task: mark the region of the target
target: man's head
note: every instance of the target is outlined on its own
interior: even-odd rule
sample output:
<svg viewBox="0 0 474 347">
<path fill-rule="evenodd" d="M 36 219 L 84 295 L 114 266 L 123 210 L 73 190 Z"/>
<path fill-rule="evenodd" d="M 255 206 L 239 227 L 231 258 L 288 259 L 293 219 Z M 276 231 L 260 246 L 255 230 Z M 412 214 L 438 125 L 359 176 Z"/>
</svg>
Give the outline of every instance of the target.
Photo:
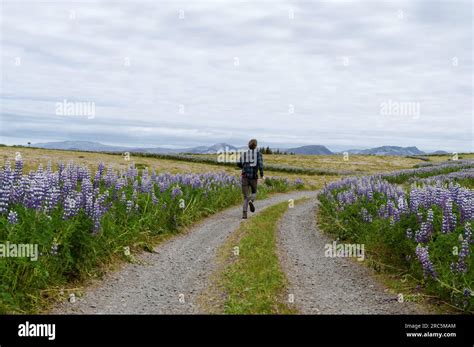
<svg viewBox="0 0 474 347">
<path fill-rule="evenodd" d="M 249 149 L 254 150 L 257 146 L 257 140 L 255 139 L 251 139 L 248 144 Z"/>
</svg>

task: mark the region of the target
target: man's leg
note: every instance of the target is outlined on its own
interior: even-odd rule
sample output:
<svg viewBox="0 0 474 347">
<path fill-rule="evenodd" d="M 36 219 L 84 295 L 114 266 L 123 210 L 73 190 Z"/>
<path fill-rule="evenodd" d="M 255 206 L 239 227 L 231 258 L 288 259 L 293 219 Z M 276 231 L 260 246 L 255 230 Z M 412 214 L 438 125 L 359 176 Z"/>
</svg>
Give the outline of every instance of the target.
<svg viewBox="0 0 474 347">
<path fill-rule="evenodd" d="M 242 190 L 244 198 L 243 207 L 243 218 L 247 218 L 247 212 L 249 200 L 249 193 L 248 195 L 249 187 L 249 181 L 246 177 L 242 177 Z"/>
<path fill-rule="evenodd" d="M 254 179 L 253 180 L 249 180 L 249 184 L 251 189 L 252 194 L 251 194 L 249 203 L 251 212 L 255 212 L 255 208 L 253 203 L 256 198 L 257 186 L 258 179 Z"/>
</svg>

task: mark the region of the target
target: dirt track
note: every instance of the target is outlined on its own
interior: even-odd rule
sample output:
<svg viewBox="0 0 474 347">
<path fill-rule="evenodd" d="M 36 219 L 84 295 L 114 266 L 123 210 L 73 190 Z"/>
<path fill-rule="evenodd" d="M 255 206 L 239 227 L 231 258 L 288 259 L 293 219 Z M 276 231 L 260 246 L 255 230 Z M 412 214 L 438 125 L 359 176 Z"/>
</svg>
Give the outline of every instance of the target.
<svg viewBox="0 0 474 347">
<path fill-rule="evenodd" d="M 373 273 L 364 264 L 358 264 L 358 260 L 338 257 L 325 257 L 325 244 L 332 244 L 333 240 L 323 234 L 317 229 L 316 220 L 316 200 L 312 199 L 304 203 L 295 205 L 294 209 L 289 209 L 280 222 L 278 240 L 278 246 L 282 267 L 285 272 L 290 283 L 288 295 L 293 293 L 294 303 L 301 313 L 308 314 L 407 314 L 426 313 L 416 304 L 407 302 L 399 303 L 396 294 L 390 294 L 374 277 Z"/>
<path fill-rule="evenodd" d="M 208 286 L 208 279 L 216 267 L 214 262 L 217 249 L 224 243 L 228 236 L 238 228 L 241 221 L 241 206 L 231 208 L 207 218 L 200 223 L 194 226 L 186 233 L 181 234 L 156 247 L 155 253 L 143 253 L 137 258 L 145 265 L 133 264 L 125 264 L 121 270 L 109 274 L 101 281 L 86 289 L 84 295 L 74 303 L 66 302 L 60 304 L 52 310 L 52 313 L 72 314 L 76 313 L 101 314 L 190 314 L 201 313 L 197 301 L 199 294 Z M 275 195 L 267 199 L 256 202 L 257 213 L 266 207 L 290 199 L 297 199 L 305 196 L 312 197 L 316 195 L 316 191 L 302 191 Z"/>
</svg>

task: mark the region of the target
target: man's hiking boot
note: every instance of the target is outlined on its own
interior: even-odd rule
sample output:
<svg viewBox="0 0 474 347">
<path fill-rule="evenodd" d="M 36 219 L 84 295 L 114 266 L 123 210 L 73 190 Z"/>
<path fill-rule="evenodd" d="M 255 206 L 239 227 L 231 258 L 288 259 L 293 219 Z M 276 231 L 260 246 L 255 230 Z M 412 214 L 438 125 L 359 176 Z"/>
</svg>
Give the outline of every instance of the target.
<svg viewBox="0 0 474 347">
<path fill-rule="evenodd" d="M 243 211 L 243 214 L 242 219 L 247 219 L 247 212 L 245 211 Z"/>
<path fill-rule="evenodd" d="M 252 213 L 255 212 L 255 207 L 253 203 L 253 201 L 249 201 L 249 204 L 250 210 Z"/>
</svg>

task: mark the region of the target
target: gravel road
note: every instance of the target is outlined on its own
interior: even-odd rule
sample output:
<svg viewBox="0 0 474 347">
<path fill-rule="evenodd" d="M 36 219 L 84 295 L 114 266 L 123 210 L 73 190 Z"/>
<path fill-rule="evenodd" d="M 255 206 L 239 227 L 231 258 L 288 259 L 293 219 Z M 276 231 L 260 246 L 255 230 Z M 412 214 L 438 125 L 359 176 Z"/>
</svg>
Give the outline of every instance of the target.
<svg viewBox="0 0 474 347">
<path fill-rule="evenodd" d="M 316 199 L 311 199 L 306 202 L 289 209 L 280 223 L 278 238 L 278 248 L 282 267 L 285 272 L 290 283 L 288 295 L 293 294 L 294 303 L 301 313 L 308 314 L 418 314 L 425 313 L 422 308 L 415 304 L 407 302 L 399 303 L 396 294 L 391 293 L 375 279 L 372 270 L 354 259 L 331 257 L 325 257 L 325 244 L 332 244 L 333 240 L 319 231 L 316 224 L 316 212 L 317 204 Z"/>
<path fill-rule="evenodd" d="M 66 301 L 59 304 L 50 312 L 56 314 L 188 314 L 202 313 L 196 302 L 201 292 L 207 288 L 209 275 L 215 270 L 215 258 L 217 249 L 222 245 L 230 234 L 238 228 L 241 221 L 241 206 L 231 208 L 205 219 L 185 233 L 179 235 L 157 246 L 154 253 L 144 253 L 137 256 L 141 264 L 126 264 L 118 271 L 107 274 L 104 279 L 90 287 L 85 289 L 84 295 L 72 303 Z M 279 194 L 255 203 L 257 209 L 256 213 L 269 206 L 290 199 L 297 199 L 305 196 L 312 197 L 316 196 L 316 191 L 301 191 L 284 194 Z"/>
</svg>

